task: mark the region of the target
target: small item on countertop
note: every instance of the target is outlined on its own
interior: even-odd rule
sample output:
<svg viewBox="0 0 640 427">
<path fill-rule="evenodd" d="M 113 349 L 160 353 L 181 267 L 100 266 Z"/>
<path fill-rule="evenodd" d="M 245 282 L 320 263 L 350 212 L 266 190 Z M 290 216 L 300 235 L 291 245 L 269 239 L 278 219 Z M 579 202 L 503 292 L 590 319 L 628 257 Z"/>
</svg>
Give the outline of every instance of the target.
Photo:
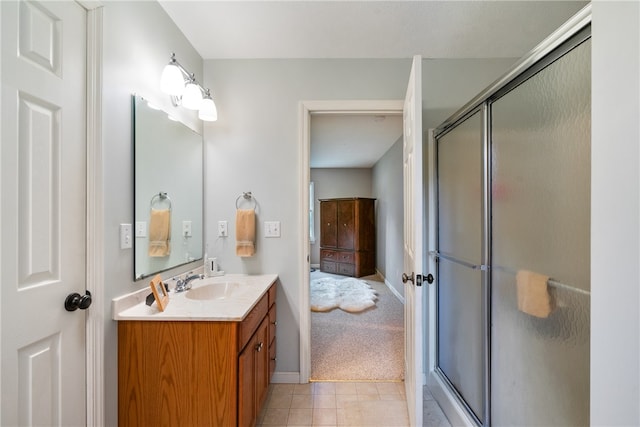
<svg viewBox="0 0 640 427">
<path fill-rule="evenodd" d="M 161 312 L 164 311 L 169 302 L 167 287 L 162 281 L 160 274 L 157 274 L 150 282 L 150 286 L 156 302 L 158 307 Z"/>
</svg>

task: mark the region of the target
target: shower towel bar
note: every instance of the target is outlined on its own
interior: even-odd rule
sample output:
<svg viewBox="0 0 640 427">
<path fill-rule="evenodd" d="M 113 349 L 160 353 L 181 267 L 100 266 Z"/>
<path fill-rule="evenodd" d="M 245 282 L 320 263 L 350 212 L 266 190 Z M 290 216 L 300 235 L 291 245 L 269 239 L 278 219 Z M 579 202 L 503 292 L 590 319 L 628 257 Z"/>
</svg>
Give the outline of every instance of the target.
<svg viewBox="0 0 640 427">
<path fill-rule="evenodd" d="M 516 272 L 503 267 L 490 266 L 486 265 L 476 265 L 472 263 L 454 258 L 454 257 L 445 255 L 436 251 L 429 251 L 429 255 L 435 258 L 436 260 L 440 258 L 463 265 L 470 268 L 484 271 L 492 269 L 516 275 Z M 568 285 L 550 278 L 547 282 L 548 286 L 553 288 L 560 289 L 577 293 L 591 297 L 590 291 L 585 290 Z"/>
</svg>

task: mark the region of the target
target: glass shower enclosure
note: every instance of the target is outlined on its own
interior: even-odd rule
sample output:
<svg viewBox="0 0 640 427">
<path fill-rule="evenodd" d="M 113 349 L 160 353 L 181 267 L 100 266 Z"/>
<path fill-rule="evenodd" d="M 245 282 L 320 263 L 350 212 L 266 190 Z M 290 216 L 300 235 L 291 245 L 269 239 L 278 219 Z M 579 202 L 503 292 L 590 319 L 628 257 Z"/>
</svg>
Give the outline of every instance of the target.
<svg viewBox="0 0 640 427">
<path fill-rule="evenodd" d="M 555 39 L 545 55 L 524 61 L 509 78 L 483 94 L 436 130 L 437 248 L 431 255 L 437 260 L 437 331 L 436 372 L 472 422 L 484 426 L 589 425 L 590 219 L 590 66 L 591 60 L 590 19 L 583 19 Z"/>
</svg>

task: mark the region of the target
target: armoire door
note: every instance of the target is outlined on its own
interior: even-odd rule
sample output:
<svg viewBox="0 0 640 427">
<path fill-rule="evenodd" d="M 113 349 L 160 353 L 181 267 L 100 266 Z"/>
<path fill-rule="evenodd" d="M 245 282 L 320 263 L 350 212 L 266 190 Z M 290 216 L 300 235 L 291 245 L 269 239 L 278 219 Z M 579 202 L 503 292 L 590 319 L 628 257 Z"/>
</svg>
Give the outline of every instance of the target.
<svg viewBox="0 0 640 427">
<path fill-rule="evenodd" d="M 351 250 L 355 249 L 354 241 L 355 233 L 355 210 L 356 202 L 353 200 L 340 200 L 337 204 L 337 248 Z"/>
<path fill-rule="evenodd" d="M 320 238 L 322 247 L 336 248 L 338 244 L 338 239 L 337 234 L 338 226 L 337 228 L 338 220 L 337 201 L 322 201 L 320 205 L 321 234 Z"/>
</svg>

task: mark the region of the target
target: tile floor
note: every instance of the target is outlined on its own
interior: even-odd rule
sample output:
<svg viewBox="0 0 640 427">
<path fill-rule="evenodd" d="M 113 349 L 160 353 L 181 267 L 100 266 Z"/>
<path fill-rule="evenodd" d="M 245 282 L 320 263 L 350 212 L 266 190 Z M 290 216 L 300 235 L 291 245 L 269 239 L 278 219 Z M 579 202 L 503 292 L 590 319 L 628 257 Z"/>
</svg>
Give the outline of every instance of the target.
<svg viewBox="0 0 640 427">
<path fill-rule="evenodd" d="M 316 382 L 307 384 L 272 384 L 263 410 L 258 419 L 257 426 L 271 427 L 278 426 L 350 426 L 369 427 L 373 426 L 402 427 L 409 426 L 404 384 L 400 382 Z M 425 399 L 425 426 L 447 427 L 449 424 L 440 409 L 427 392 Z"/>
</svg>

